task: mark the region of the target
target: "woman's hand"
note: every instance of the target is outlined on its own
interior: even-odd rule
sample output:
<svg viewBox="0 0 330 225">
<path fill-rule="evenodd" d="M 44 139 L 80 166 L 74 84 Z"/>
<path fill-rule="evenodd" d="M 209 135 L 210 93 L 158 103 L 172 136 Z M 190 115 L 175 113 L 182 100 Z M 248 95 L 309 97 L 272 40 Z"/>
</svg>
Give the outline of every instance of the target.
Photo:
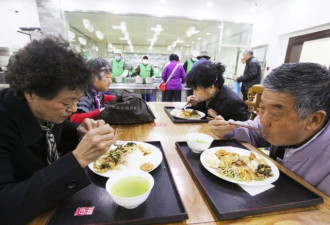
<svg viewBox="0 0 330 225">
<path fill-rule="evenodd" d="M 83 168 L 93 161 L 94 161 L 107 152 L 112 144 L 115 144 L 116 140 L 114 134 L 114 130 L 108 124 L 104 124 L 97 127 L 97 124 L 93 124 L 94 128 L 93 128 L 86 133 L 80 142 L 77 147 L 73 152 L 73 154 L 79 163 Z"/>
<path fill-rule="evenodd" d="M 228 121 L 224 120 L 224 118 L 220 116 L 216 116 L 215 119 L 211 120 L 208 124 L 211 131 L 217 136 L 221 138 L 226 134 L 230 132 L 236 128 L 236 126 L 232 125 L 230 125 Z"/>
<path fill-rule="evenodd" d="M 191 95 L 187 97 L 187 105 L 190 106 L 196 106 L 200 101 L 195 95 Z"/>
<path fill-rule="evenodd" d="M 212 118 L 215 118 L 217 116 L 217 112 L 216 111 L 212 109 L 208 109 L 208 116 Z"/>
<path fill-rule="evenodd" d="M 78 135 L 79 137 L 83 137 L 87 132 L 95 128 L 97 128 L 104 125 L 105 123 L 105 121 L 103 120 L 95 120 L 88 118 L 86 118 L 80 125 L 77 129 Z"/>
</svg>

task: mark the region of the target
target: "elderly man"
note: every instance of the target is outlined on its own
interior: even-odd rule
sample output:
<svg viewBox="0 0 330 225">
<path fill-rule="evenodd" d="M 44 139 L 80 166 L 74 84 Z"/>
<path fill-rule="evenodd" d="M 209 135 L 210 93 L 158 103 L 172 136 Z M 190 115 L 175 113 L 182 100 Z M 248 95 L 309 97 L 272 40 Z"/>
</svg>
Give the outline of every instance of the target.
<svg viewBox="0 0 330 225">
<path fill-rule="evenodd" d="M 243 75 L 233 79 L 238 82 L 242 82 L 241 91 L 243 95 L 243 101 L 247 100 L 247 95 L 249 88 L 255 84 L 259 84 L 261 81 L 261 67 L 259 62 L 253 55 L 253 50 L 249 49 L 250 50 L 244 50 L 243 54 L 242 63 L 246 64 Z"/>
<path fill-rule="evenodd" d="M 234 126 L 230 125 L 220 115 L 214 120 L 209 122 L 209 126 L 213 133 L 222 138 L 234 138 L 244 142 L 248 142 L 257 147 L 263 147 L 270 146 L 270 156 L 278 161 L 302 178 L 325 193 L 330 196 L 330 166 L 329 162 L 330 154 L 330 127 L 329 123 L 330 111 L 330 71 L 318 64 L 310 63 L 296 63 L 294 64 L 285 64 L 275 69 L 264 79 L 263 84 L 265 88 L 261 98 L 260 115 L 252 121 L 238 122 L 243 124 L 261 128 L 262 132 Z"/>
<path fill-rule="evenodd" d="M 115 141 L 113 129 L 102 121 L 87 119 L 80 125 L 72 123 L 68 120 L 69 116 L 77 110 L 77 103 L 83 95 L 84 91 L 91 83 L 92 77 L 85 61 L 82 56 L 74 52 L 67 42 L 61 39 L 53 37 L 48 37 L 38 41 L 34 40 L 19 52 L 15 62 L 9 66 L 7 74 L 7 81 L 11 87 L 0 91 L 0 210 L 0 224 L 25 224 L 39 214 L 56 206 L 59 202 L 75 193 L 91 183 L 84 169 L 92 162 L 104 154 Z"/>
</svg>

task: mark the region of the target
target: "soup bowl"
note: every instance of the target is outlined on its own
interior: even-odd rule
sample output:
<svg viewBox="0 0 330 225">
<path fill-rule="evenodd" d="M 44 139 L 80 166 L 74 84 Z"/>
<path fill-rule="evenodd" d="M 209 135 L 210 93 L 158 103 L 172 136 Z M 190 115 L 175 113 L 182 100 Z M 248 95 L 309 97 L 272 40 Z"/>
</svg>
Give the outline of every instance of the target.
<svg viewBox="0 0 330 225">
<path fill-rule="evenodd" d="M 149 196 L 152 189 L 154 185 L 154 178 L 147 172 L 139 170 L 124 170 L 126 171 L 121 171 L 117 173 L 110 177 L 106 183 L 106 189 L 109 194 L 114 202 L 118 205 L 127 209 L 132 209 L 137 207 L 146 201 Z"/>
<path fill-rule="evenodd" d="M 208 149 L 213 141 L 213 138 L 209 135 L 202 133 L 190 133 L 186 135 L 186 137 L 187 143 L 190 149 L 195 153 L 200 153 Z"/>
</svg>

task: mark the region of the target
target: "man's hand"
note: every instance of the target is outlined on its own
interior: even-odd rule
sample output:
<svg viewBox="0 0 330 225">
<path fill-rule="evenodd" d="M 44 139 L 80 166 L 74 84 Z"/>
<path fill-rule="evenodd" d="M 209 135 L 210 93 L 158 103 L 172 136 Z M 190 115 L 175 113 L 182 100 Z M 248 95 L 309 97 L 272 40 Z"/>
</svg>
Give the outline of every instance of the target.
<svg viewBox="0 0 330 225">
<path fill-rule="evenodd" d="M 116 142 L 114 135 L 114 131 L 108 124 L 104 124 L 99 126 L 96 124 L 91 124 L 96 128 L 93 128 L 86 133 L 80 142 L 77 147 L 73 152 L 73 154 L 81 166 L 81 167 L 85 168 L 88 164 L 97 159 L 109 150 L 110 146 Z"/>
<path fill-rule="evenodd" d="M 215 119 L 211 120 L 208 124 L 211 131 L 217 136 L 221 138 L 226 134 L 230 132 L 236 128 L 236 126 L 232 125 L 230 125 L 228 121 L 224 120 L 224 118 L 220 116 L 216 116 Z"/>
</svg>

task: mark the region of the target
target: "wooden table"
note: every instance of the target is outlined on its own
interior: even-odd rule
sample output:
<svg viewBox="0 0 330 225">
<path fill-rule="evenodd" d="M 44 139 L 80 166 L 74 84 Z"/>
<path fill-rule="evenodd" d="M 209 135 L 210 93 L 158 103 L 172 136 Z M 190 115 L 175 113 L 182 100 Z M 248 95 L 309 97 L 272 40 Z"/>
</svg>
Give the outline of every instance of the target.
<svg viewBox="0 0 330 225">
<path fill-rule="evenodd" d="M 293 209 L 255 215 L 233 220 L 219 221 L 213 214 L 206 200 L 192 178 L 180 157 L 175 147 L 175 142 L 180 141 L 185 141 L 185 134 L 192 132 L 200 132 L 208 134 L 218 139 L 209 129 L 207 123 L 174 124 L 167 115 L 164 110 L 164 106 L 172 106 L 173 103 L 155 102 L 148 103 L 155 115 L 156 119 L 154 124 L 133 125 L 125 126 L 112 126 L 118 130 L 116 139 L 121 140 L 150 141 L 161 141 L 161 142 L 179 192 L 187 211 L 189 218 L 188 220 L 172 224 L 197 224 L 201 225 L 222 224 L 274 224 L 279 225 L 318 224 L 330 224 L 330 198 L 289 171 L 279 164 L 273 161 L 281 171 L 288 175 L 311 190 L 324 198 L 324 203 L 316 206 Z M 51 211 L 39 216 L 29 223 L 29 225 L 42 225 L 46 224 L 51 215 Z M 247 147 L 253 151 L 259 151 L 248 143 L 242 143 Z"/>
</svg>

